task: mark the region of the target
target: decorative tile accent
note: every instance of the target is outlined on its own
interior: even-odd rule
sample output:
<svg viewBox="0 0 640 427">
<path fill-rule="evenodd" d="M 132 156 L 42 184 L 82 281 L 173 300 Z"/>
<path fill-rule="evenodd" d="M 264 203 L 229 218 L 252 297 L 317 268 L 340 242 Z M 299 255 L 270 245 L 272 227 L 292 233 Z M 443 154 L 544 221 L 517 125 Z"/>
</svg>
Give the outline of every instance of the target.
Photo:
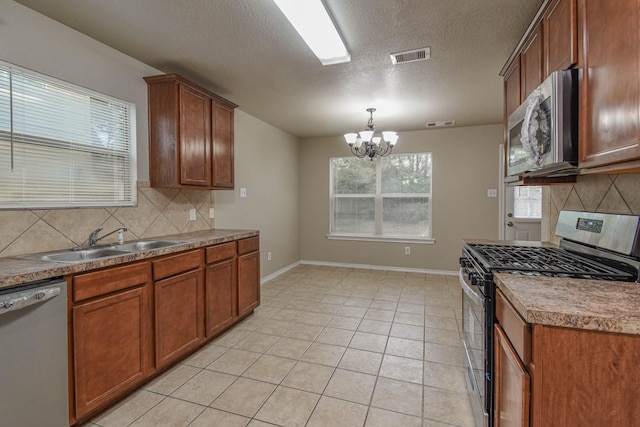
<svg viewBox="0 0 640 427">
<path fill-rule="evenodd" d="M 634 214 L 640 214 L 640 174 L 621 174 L 616 177 L 614 184 L 623 199 Z"/>
<path fill-rule="evenodd" d="M 560 210 L 565 210 L 640 215 L 640 174 L 620 174 L 618 175 L 595 175 L 579 176 L 576 183 L 571 185 L 550 185 L 551 205 L 549 222 L 551 233 L 547 240 L 558 244 L 558 240 L 554 234 Z"/>
<path fill-rule="evenodd" d="M 93 230 L 103 227 L 105 233 L 120 227 L 127 227 L 128 231 L 124 233 L 125 241 L 177 233 L 212 229 L 214 225 L 213 219 L 209 219 L 209 210 L 213 205 L 213 192 L 208 190 L 185 190 L 161 188 L 150 188 L 148 182 L 138 182 L 138 205 L 134 207 L 36 210 L 20 210 L 0 211 L 0 257 L 5 257 L 30 253 L 69 248 L 85 243 Z M 196 221 L 189 221 L 189 209 L 196 209 Z M 117 242 L 117 233 L 105 239 L 105 243 Z"/>
<path fill-rule="evenodd" d="M 589 175 L 580 177 L 574 185 L 574 188 L 586 210 L 591 212 L 595 211 L 602 200 L 611 187 L 612 181 L 610 177 L 606 175 Z"/>
<path fill-rule="evenodd" d="M 622 197 L 620 193 L 615 186 L 612 186 L 610 190 L 606 194 L 597 208 L 597 212 L 620 214 L 632 214 L 629 208 Z"/>
</svg>

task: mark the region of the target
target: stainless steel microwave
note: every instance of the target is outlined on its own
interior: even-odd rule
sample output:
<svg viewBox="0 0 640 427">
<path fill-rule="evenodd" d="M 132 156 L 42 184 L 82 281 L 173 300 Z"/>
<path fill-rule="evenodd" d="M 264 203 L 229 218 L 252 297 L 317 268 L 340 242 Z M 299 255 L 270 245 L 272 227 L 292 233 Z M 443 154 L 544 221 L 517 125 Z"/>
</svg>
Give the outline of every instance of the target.
<svg viewBox="0 0 640 427">
<path fill-rule="evenodd" d="M 578 153 L 578 70 L 555 71 L 536 89 L 526 99 L 508 118 L 507 129 L 506 168 L 507 182 L 518 180 L 520 176 L 553 176 L 574 175 L 578 173 L 577 165 Z"/>
</svg>

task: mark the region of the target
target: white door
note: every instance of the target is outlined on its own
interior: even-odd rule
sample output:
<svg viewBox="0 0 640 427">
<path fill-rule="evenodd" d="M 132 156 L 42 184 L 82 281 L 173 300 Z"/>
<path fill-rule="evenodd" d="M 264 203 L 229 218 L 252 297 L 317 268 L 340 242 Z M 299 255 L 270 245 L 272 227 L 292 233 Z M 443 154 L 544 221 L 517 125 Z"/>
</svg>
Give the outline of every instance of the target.
<svg viewBox="0 0 640 427">
<path fill-rule="evenodd" d="M 504 240 L 526 240 L 541 241 L 542 194 L 542 187 L 538 186 L 518 186 L 510 187 L 506 186 L 504 192 L 505 196 L 504 231 Z"/>
</svg>

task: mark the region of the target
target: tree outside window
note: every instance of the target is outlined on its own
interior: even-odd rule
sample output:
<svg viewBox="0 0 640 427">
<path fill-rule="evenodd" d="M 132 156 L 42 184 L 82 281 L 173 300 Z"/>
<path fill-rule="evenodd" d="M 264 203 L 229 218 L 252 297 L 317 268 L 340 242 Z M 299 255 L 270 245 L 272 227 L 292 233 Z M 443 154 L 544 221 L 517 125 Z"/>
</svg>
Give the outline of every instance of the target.
<svg viewBox="0 0 640 427">
<path fill-rule="evenodd" d="M 346 235 L 391 238 L 408 238 L 427 239 L 431 237 L 431 196 L 432 164 L 431 153 L 394 155 L 370 161 L 353 157 L 339 158 L 332 158 L 330 162 L 331 172 L 331 235 Z"/>
</svg>

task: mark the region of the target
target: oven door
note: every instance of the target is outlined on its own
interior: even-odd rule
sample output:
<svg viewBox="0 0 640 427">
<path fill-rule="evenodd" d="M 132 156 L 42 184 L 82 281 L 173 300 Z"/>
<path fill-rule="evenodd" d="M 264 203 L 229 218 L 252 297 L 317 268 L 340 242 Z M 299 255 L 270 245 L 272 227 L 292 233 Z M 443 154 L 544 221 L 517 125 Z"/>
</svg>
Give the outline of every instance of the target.
<svg viewBox="0 0 640 427">
<path fill-rule="evenodd" d="M 463 269 L 460 268 L 459 279 L 462 289 L 462 330 L 463 348 L 465 352 L 465 360 L 467 375 L 467 383 L 470 399 L 475 421 L 477 427 L 488 427 L 490 422 L 491 397 L 490 384 L 485 374 L 487 370 L 487 363 L 491 361 L 491 355 L 488 341 L 487 326 L 492 327 L 486 321 L 489 302 L 477 287 L 467 282 Z"/>
</svg>

